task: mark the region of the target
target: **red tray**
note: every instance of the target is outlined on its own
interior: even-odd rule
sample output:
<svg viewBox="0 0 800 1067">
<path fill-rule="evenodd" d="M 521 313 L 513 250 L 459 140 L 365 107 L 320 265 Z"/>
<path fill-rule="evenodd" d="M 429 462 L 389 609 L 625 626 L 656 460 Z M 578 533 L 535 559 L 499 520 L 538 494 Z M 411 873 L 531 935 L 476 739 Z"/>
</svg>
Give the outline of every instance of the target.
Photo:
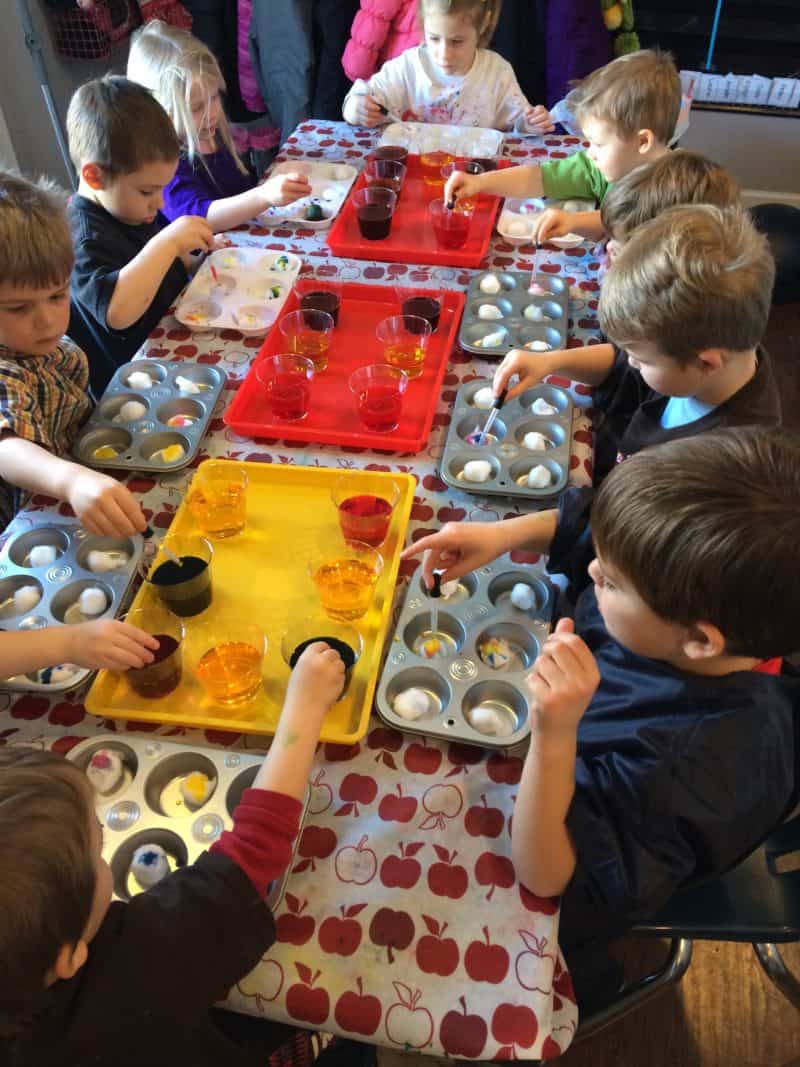
<svg viewBox="0 0 800 1067">
<path fill-rule="evenodd" d="M 464 292 L 447 290 L 439 294 L 442 304 L 439 328 L 431 335 L 422 376 L 409 384 L 405 397 L 401 424 L 391 433 L 368 431 L 358 420 L 354 398 L 348 387 L 348 379 L 353 370 L 370 363 L 383 362 L 382 347 L 375 337 L 375 328 L 382 319 L 400 312 L 394 288 L 348 283 L 342 286 L 338 326 L 334 330 L 327 369 L 313 382 L 311 408 L 306 418 L 296 423 L 273 420 L 255 375 L 255 367 L 261 359 L 284 350 L 277 321 L 267 336 L 258 355 L 224 415 L 224 420 L 235 432 L 246 436 L 374 448 L 387 451 L 419 452 L 427 442 L 449 357 L 455 342 L 465 299 Z M 282 310 L 281 318 L 299 307 L 299 297 L 293 289 Z M 319 283 L 318 289 L 325 289 L 324 281 Z"/>
<path fill-rule="evenodd" d="M 502 198 L 484 196 L 477 202 L 469 237 L 462 249 L 444 249 L 439 247 L 427 216 L 427 206 L 431 199 L 442 194 L 442 187 L 427 186 L 423 181 L 419 155 L 409 155 L 407 159 L 408 169 L 394 215 L 389 236 L 385 240 L 367 241 L 361 236 L 352 199 L 353 192 L 367 185 L 363 172 L 352 187 L 349 195 L 327 236 L 327 243 L 334 254 L 341 257 L 389 262 L 443 265 L 478 268 L 486 255 Z M 508 165 L 508 161 L 501 161 L 499 166 Z"/>
</svg>

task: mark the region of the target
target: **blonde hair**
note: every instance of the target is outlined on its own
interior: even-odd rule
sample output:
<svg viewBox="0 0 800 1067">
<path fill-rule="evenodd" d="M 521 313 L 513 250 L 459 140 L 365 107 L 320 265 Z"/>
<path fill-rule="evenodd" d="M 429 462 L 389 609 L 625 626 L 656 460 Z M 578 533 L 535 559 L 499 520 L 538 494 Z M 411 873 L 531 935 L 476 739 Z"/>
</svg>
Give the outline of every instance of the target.
<svg viewBox="0 0 800 1067">
<path fill-rule="evenodd" d="M 73 263 L 73 245 L 65 211 L 67 194 L 48 178 L 39 178 L 35 183 L 11 172 L 0 171 L 0 282 L 22 287 L 37 289 L 63 285 L 68 281 Z"/>
<path fill-rule="evenodd" d="M 658 49 L 638 51 L 624 55 L 592 73 L 576 84 L 569 96 L 569 103 L 578 121 L 586 115 L 609 123 L 620 138 L 629 139 L 642 129 L 650 129 L 661 144 L 667 144 L 673 136 L 681 107 L 682 91 L 680 79 L 672 57 L 667 53 Z"/>
<path fill-rule="evenodd" d="M 703 156 L 686 150 L 677 150 L 666 154 L 654 162 L 637 167 L 611 186 L 605 196 L 600 209 L 602 222 L 607 233 L 618 241 L 625 241 L 636 228 L 672 206 L 706 203 L 722 208 L 736 207 L 740 204 L 740 188 L 734 177 L 724 168 Z"/>
<path fill-rule="evenodd" d="M 604 281 L 599 302 L 600 325 L 607 336 L 622 347 L 639 342 L 653 343 L 658 352 L 683 364 L 690 363 L 700 352 L 716 347 L 735 354 L 752 350 L 761 340 L 768 320 L 775 267 L 766 238 L 757 232 L 746 212 L 738 208 L 724 210 L 710 205 L 673 207 L 636 229 L 615 260 Z"/>
<path fill-rule="evenodd" d="M 198 156 L 202 159 L 196 127 L 192 117 L 190 100 L 192 85 L 196 82 L 216 85 L 221 92 L 227 88 L 218 61 L 206 45 L 187 31 L 167 24 L 159 20 L 152 20 L 136 32 L 132 38 L 127 67 L 127 77 L 149 88 L 171 118 L 176 131 L 189 159 L 193 162 Z M 236 150 L 225 112 L 221 110 L 217 130 L 221 142 L 233 157 L 239 170 L 244 174 L 248 173 Z"/>
<path fill-rule="evenodd" d="M 502 0 L 418 0 L 418 21 L 423 30 L 425 17 L 431 14 L 458 15 L 468 15 L 478 33 L 478 47 L 485 48 L 490 43 L 496 28 L 500 13 Z"/>
</svg>

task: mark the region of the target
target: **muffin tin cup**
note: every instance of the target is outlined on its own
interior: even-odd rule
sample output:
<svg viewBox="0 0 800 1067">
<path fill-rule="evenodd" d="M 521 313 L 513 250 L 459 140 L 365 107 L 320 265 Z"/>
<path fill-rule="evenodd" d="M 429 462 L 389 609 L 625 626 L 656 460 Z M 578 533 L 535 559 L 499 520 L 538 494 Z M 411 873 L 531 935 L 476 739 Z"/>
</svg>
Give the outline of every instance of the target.
<svg viewBox="0 0 800 1067">
<path fill-rule="evenodd" d="M 260 221 L 267 224 L 282 224 L 291 223 L 302 228 L 322 230 L 329 227 L 341 208 L 358 173 L 355 167 L 346 163 L 321 162 L 304 159 L 292 159 L 277 164 L 270 172 L 269 177 L 292 172 L 302 172 L 307 176 L 311 189 L 311 194 L 287 205 L 269 208 L 259 216 Z M 324 214 L 321 220 L 310 220 L 304 217 L 306 209 L 312 204 L 317 204 Z"/>
<path fill-rule="evenodd" d="M 501 271 L 487 271 L 473 276 L 469 284 L 459 337 L 462 349 L 489 359 L 501 359 L 513 348 L 523 348 L 530 341 L 544 341 L 552 350 L 565 348 L 567 344 L 569 305 L 569 288 L 562 278 L 544 273 L 537 274 L 536 282 L 545 291 L 540 295 L 531 295 L 528 291 L 532 276 L 527 272 Z M 486 277 L 495 277 L 502 288 L 495 294 L 483 292 L 479 287 Z M 486 305 L 496 308 L 504 317 L 497 319 L 480 319 L 479 308 Z M 503 330 L 503 342 L 485 348 L 480 342 L 486 337 Z M 539 308 L 548 319 L 534 320 L 525 317 L 525 309 L 532 305 Z"/>
<path fill-rule="evenodd" d="M 165 363 L 149 360 L 137 360 L 119 367 L 72 449 L 75 458 L 88 466 L 100 469 L 133 470 L 163 474 L 186 467 L 196 455 L 225 384 L 225 374 L 215 367 L 183 362 Z M 130 401 L 137 401 L 146 406 L 145 417 L 129 422 L 114 421 L 122 405 Z M 180 444 L 186 453 L 175 462 L 165 463 L 153 458 L 153 453 L 173 444 Z M 145 372 L 155 379 L 151 389 L 137 390 L 129 386 L 130 375 Z M 94 452 L 104 444 L 123 449 L 115 458 L 97 459 Z M 207 388 L 198 393 L 185 392 L 177 382 L 178 377 Z M 187 425 L 169 425 L 171 419 L 190 420 Z"/>
<path fill-rule="evenodd" d="M 0 628 L 21 631 L 114 617 L 125 611 L 143 549 L 143 541 L 140 535 L 128 538 L 98 537 L 89 533 L 76 523 L 59 524 L 42 517 L 33 526 L 11 536 L 0 551 Z M 55 693 L 74 689 L 83 683 L 93 672 L 85 667 L 63 680 L 46 683 L 39 680 L 37 671 L 0 681 L 0 690 Z M 128 556 L 128 562 L 117 570 L 96 573 L 88 570 L 88 554 L 95 549 L 124 551 Z M 90 619 L 72 609 L 84 589 L 89 587 L 102 589 L 108 601 L 104 611 Z M 13 604 L 7 603 L 14 590 L 27 585 L 37 586 L 42 594 L 38 603 L 29 610 L 17 613 Z M 37 545 L 50 545 L 59 553 L 54 562 L 40 566 L 30 566 L 29 551 Z"/>
<path fill-rule="evenodd" d="M 166 740 L 109 734 L 88 739 L 75 746 L 68 754 L 69 759 L 85 770 L 94 754 L 102 748 L 118 751 L 125 769 L 123 783 L 108 796 L 95 792 L 95 804 L 98 817 L 105 828 L 103 855 L 111 866 L 115 898 L 130 900 L 129 865 L 136 849 L 144 844 L 160 844 L 178 867 L 193 863 L 224 831 L 233 828 L 232 814 L 245 789 L 251 786 L 265 756 L 184 745 Z M 194 771 L 201 771 L 215 782 L 212 793 L 202 805 L 188 805 L 181 797 L 177 780 Z M 291 861 L 283 876 L 271 884 L 265 902 L 274 912 L 282 897 L 293 866 Z M 301 828 L 305 820 L 310 794 L 309 789 L 303 805 Z"/>
<path fill-rule="evenodd" d="M 471 493 L 527 499 L 533 501 L 549 501 L 567 487 L 569 472 L 574 404 L 568 392 L 555 386 L 540 384 L 527 390 L 517 398 L 504 404 L 490 432 L 490 441 L 485 445 L 474 444 L 466 439 L 471 432 L 482 430 L 491 410 L 475 407 L 473 400 L 478 391 L 491 385 L 490 379 L 475 379 L 462 386 L 457 393 L 443 453 L 440 472 L 443 481 L 452 488 Z M 458 476 L 468 461 L 485 460 L 491 464 L 491 477 L 485 482 L 470 482 Z M 551 484 L 541 488 L 532 488 L 517 481 L 538 464 L 547 467 L 553 476 Z M 553 444 L 542 451 L 531 451 L 522 444 L 524 436 L 531 432 L 539 432 Z M 536 415 L 530 408 L 538 398 L 556 408 L 556 414 Z"/>
<path fill-rule="evenodd" d="M 508 748 L 528 738 L 530 731 L 528 716 L 529 699 L 524 680 L 550 630 L 555 599 L 551 584 L 537 571 L 514 564 L 507 555 L 462 578 L 454 595 L 438 600 L 439 620 L 446 618 L 451 631 L 454 623 L 461 640 L 442 657 L 429 659 L 413 650 L 413 636 L 428 628 L 432 601 L 424 587 L 420 570 L 412 576 L 389 648 L 376 696 L 376 708 L 381 719 L 398 730 L 495 749 Z M 416 720 L 407 720 L 393 709 L 398 694 L 410 688 L 421 688 L 428 696 L 430 711 Z M 506 668 L 494 669 L 483 661 L 477 648 L 487 637 L 503 638 L 517 654 Z M 478 706 L 492 709 L 508 726 L 509 732 L 503 736 L 483 734 L 470 721 L 470 716 Z M 510 590 L 519 582 L 532 589 L 536 602 L 530 610 L 516 609 L 510 602 Z"/>
</svg>

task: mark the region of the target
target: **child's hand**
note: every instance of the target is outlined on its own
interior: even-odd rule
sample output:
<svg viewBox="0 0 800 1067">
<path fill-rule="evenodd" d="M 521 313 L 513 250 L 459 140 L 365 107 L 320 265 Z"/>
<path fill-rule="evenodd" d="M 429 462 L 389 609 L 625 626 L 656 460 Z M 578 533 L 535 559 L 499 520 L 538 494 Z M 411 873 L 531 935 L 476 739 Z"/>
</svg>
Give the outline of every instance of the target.
<svg viewBox="0 0 800 1067">
<path fill-rule="evenodd" d="M 549 208 L 534 216 L 532 240 L 535 243 L 544 243 L 550 238 L 563 236 L 571 232 L 571 226 L 570 213 L 559 209 Z"/>
<path fill-rule="evenodd" d="M 540 105 L 527 107 L 523 115 L 526 126 L 532 131 L 536 133 L 544 133 L 552 131 L 555 128 L 551 117 L 547 109 Z"/>
<path fill-rule="evenodd" d="M 345 684 L 345 665 L 339 653 L 321 641 L 308 646 L 301 655 L 292 671 L 287 692 L 286 703 L 290 701 L 306 708 L 309 713 L 325 714 L 341 695 Z"/>
<path fill-rule="evenodd" d="M 162 230 L 158 236 L 163 240 L 170 241 L 174 249 L 176 258 L 195 251 L 208 252 L 213 251 L 215 247 L 215 240 L 213 232 L 206 219 L 196 216 L 187 215 L 175 220 Z"/>
<path fill-rule="evenodd" d="M 574 633 L 574 622 L 570 619 L 561 619 L 542 647 L 532 669 L 526 677 L 526 684 L 531 696 L 531 727 L 541 733 L 562 733 L 575 731 L 599 684 L 600 676 L 594 657 L 585 642 Z"/>
<path fill-rule="evenodd" d="M 370 127 L 374 127 L 385 121 L 385 117 L 378 103 L 369 95 L 365 93 L 351 93 L 347 103 L 347 112 L 345 116 L 349 124 Z"/>
<path fill-rule="evenodd" d="M 463 171 L 454 171 L 447 180 L 444 189 L 444 202 L 449 204 L 461 198 L 473 197 L 479 194 L 481 189 L 480 175 L 471 175 Z"/>
<path fill-rule="evenodd" d="M 526 390 L 542 381 L 544 377 L 553 372 L 554 367 L 551 358 L 554 353 L 533 353 L 519 349 L 511 349 L 498 366 L 493 377 L 492 388 L 495 396 L 500 396 L 504 390 L 508 390 L 506 400 L 512 400 Z M 519 381 L 511 387 L 509 383 L 514 375 L 519 375 Z"/>
<path fill-rule="evenodd" d="M 112 477 L 75 465 L 76 476 L 71 477 L 67 489 L 66 498 L 84 527 L 91 533 L 100 536 L 129 536 L 145 530 L 147 523 L 139 504 L 128 489 Z"/>
<path fill-rule="evenodd" d="M 92 669 L 106 669 L 122 671 L 132 668 L 141 668 L 152 662 L 159 643 L 155 637 L 129 624 L 111 619 L 104 619 L 64 627 L 68 637 L 67 661 L 79 666 Z"/>
<path fill-rule="evenodd" d="M 400 559 L 409 559 L 424 553 L 422 574 L 427 588 L 433 586 L 433 571 L 442 570 L 442 582 L 454 580 L 493 560 L 507 550 L 500 537 L 500 523 L 448 523 L 436 533 L 426 536 L 404 550 Z"/>
<path fill-rule="evenodd" d="M 301 172 L 286 172 L 277 174 L 266 181 L 260 187 L 266 206 L 282 206 L 311 194 L 311 188 L 307 175 Z"/>
</svg>

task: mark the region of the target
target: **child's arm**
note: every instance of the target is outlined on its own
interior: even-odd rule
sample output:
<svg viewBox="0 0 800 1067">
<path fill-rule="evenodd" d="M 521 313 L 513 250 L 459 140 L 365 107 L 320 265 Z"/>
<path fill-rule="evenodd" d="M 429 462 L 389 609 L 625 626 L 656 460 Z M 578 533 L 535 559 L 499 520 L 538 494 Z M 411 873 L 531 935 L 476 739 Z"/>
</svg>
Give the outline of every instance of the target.
<svg viewBox="0 0 800 1067">
<path fill-rule="evenodd" d="M 92 669 L 124 670 L 143 667 L 153 661 L 153 653 L 158 647 L 158 641 L 149 634 L 126 623 L 110 619 L 105 619 L 78 624 L 15 632 L 9 631 L 0 635 L 0 678 L 6 678 L 48 667 L 69 663 Z"/>
<path fill-rule="evenodd" d="M 263 183 L 236 195 L 212 201 L 207 207 L 207 220 L 212 229 L 216 233 L 233 228 L 257 216 L 273 206 L 282 206 L 302 197 L 310 195 L 311 189 L 307 176 L 299 170 L 274 175 Z"/>
<path fill-rule="evenodd" d="M 521 165 L 472 176 L 462 171 L 456 171 L 448 178 L 444 191 L 444 200 L 448 202 L 463 197 L 474 197 L 481 193 L 503 197 L 520 198 L 539 197 L 544 195 L 540 165 Z"/>
<path fill-rule="evenodd" d="M 594 386 L 603 382 L 612 370 L 615 360 L 615 350 L 613 345 L 604 343 L 575 349 L 558 350 L 546 353 L 534 353 L 519 349 L 512 349 L 504 358 L 495 372 L 492 385 L 494 395 L 499 396 L 507 389 L 507 400 L 513 399 L 551 374 L 559 374 L 571 380 Z M 509 382 L 515 374 L 520 377 L 516 385 L 510 386 Z"/>
<path fill-rule="evenodd" d="M 562 619 L 545 643 L 526 681 L 532 697 L 530 713 L 531 742 L 517 794 L 512 829 L 512 855 L 519 879 L 534 895 L 546 897 L 560 895 L 569 883 L 575 868 L 576 852 L 566 826 L 566 819 L 575 789 L 575 769 L 578 725 L 599 683 L 599 674 L 594 658 L 586 645 L 574 632 L 574 625 L 570 619 Z"/>
<path fill-rule="evenodd" d="M 563 236 L 569 233 L 575 233 L 595 241 L 601 240 L 605 235 L 605 231 L 599 210 L 579 212 L 570 212 L 559 209 L 550 208 L 542 212 L 534 218 L 534 224 L 532 240 L 539 243 L 544 243 L 551 238 Z"/>
</svg>

